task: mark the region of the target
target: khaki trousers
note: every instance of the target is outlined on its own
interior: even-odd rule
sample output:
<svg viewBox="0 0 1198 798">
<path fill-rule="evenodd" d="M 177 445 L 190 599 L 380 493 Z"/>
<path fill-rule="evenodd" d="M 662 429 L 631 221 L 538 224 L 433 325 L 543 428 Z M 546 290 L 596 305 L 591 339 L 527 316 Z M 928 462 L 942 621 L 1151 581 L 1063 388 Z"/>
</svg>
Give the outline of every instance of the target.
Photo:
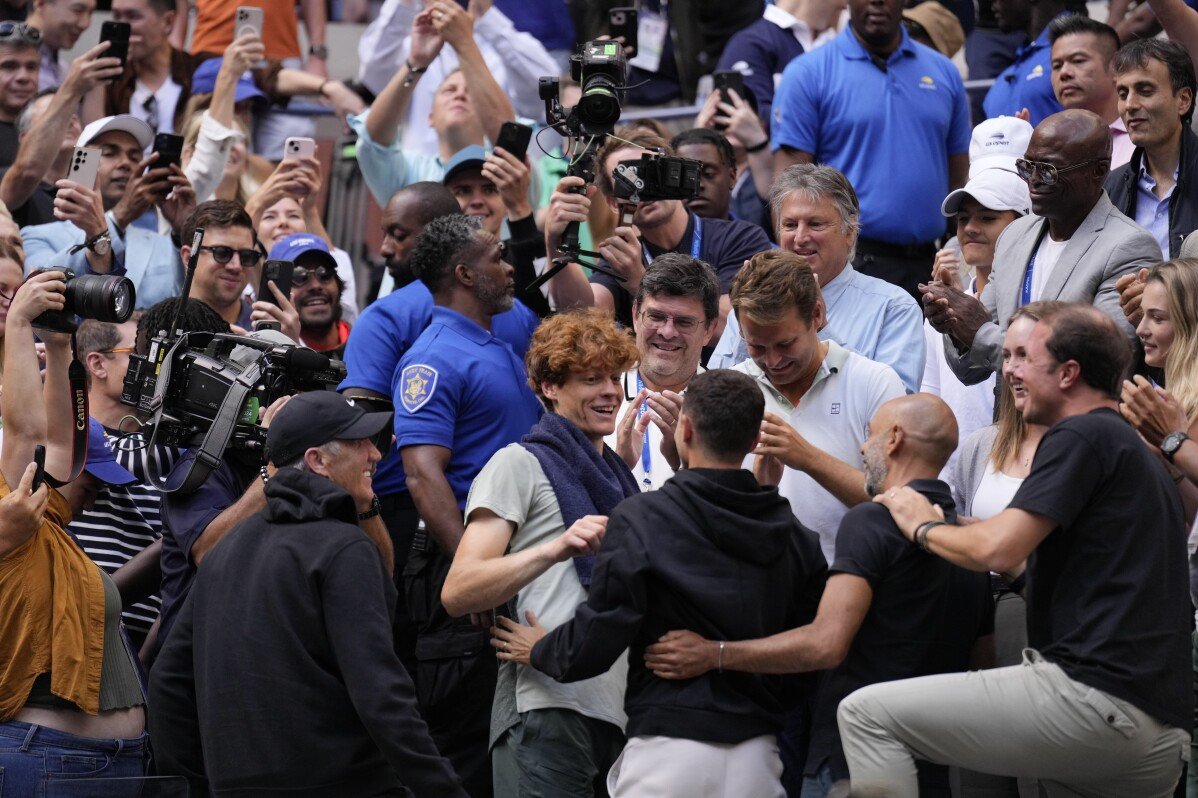
<svg viewBox="0 0 1198 798">
<path fill-rule="evenodd" d="M 1189 753 L 1189 737 L 1183 730 L 1166 726 L 1129 703 L 1068 678 L 1060 668 L 1029 648 L 1021 665 L 985 671 L 934 676 L 871 685 L 848 696 L 839 706 L 838 720 L 851 777 L 853 796 L 917 797 L 915 758 L 1001 775 L 1035 777 L 1050 796 L 1107 796 L 1125 798 L 1170 797 Z"/>
</svg>

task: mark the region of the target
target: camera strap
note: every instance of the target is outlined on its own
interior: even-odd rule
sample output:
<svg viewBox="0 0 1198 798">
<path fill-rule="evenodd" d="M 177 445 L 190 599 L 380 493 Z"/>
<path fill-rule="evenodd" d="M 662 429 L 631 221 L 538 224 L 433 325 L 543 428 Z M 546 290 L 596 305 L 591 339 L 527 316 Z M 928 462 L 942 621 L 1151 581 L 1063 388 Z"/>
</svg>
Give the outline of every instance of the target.
<svg viewBox="0 0 1198 798">
<path fill-rule="evenodd" d="M 148 462 L 150 479 L 164 492 L 188 494 L 197 489 L 220 464 L 224 453 L 232 437 L 242 408 L 262 373 L 262 367 L 256 361 L 239 375 L 231 384 L 202 443 L 184 472 L 178 473 L 172 471 L 169 483 L 161 478 L 153 457 Z M 169 384 L 171 357 L 167 357 L 163 364 L 159 380 L 160 386 Z M 158 433 L 158 426 L 156 426 L 149 445 L 153 451 Z"/>
<path fill-rule="evenodd" d="M 77 356 L 76 336 L 72 331 L 71 336 L 72 359 L 68 367 L 68 379 L 72 405 L 72 448 L 70 472 L 65 482 L 55 479 L 47 473 L 45 477 L 46 482 L 55 488 L 60 488 L 72 482 L 78 478 L 86 464 L 89 432 L 89 410 L 86 369 Z"/>
</svg>

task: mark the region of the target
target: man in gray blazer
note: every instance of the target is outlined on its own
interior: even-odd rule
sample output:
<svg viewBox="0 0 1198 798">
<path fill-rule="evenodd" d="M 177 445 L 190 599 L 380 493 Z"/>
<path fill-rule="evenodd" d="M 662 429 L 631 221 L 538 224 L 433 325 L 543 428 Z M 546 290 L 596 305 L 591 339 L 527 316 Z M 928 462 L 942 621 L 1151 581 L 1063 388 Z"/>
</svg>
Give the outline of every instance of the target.
<svg viewBox="0 0 1198 798">
<path fill-rule="evenodd" d="M 1011 314 L 1020 306 L 1036 300 L 1087 301 L 1106 314 L 1134 341 L 1134 331 L 1122 312 L 1115 284 L 1119 277 L 1160 261 L 1161 252 L 1153 236 L 1114 207 L 1102 187 L 1109 171 L 1111 148 L 1109 129 L 1096 114 L 1075 108 L 1050 116 L 1035 129 L 1024 158 L 1016 162 L 1020 176 L 1028 183 L 1033 213 L 1010 224 L 997 241 L 992 278 L 978 300 L 950 286 L 935 282 L 921 286 L 926 317 L 935 329 L 946 335 L 945 357 L 952 371 L 966 384 L 976 384 L 1001 368 L 1001 340 Z"/>
</svg>

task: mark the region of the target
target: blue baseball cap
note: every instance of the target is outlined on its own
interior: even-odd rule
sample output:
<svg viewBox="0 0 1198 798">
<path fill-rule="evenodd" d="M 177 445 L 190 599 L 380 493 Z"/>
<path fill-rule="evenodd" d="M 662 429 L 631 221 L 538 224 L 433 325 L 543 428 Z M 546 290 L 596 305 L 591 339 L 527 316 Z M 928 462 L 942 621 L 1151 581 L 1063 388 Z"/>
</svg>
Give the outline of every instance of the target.
<svg viewBox="0 0 1198 798">
<path fill-rule="evenodd" d="M 446 164 L 442 183 L 446 184 L 460 172 L 468 168 L 481 168 L 485 162 L 487 152 L 481 145 L 472 145 L 460 150 L 451 157 L 450 161 Z"/>
<path fill-rule="evenodd" d="M 88 449 L 85 470 L 93 476 L 108 485 L 123 486 L 138 482 L 138 478 L 116 461 L 111 442 L 107 436 L 102 425 L 93 418 L 89 418 L 89 426 Z"/>
<path fill-rule="evenodd" d="M 318 236 L 308 233 L 293 233 L 281 239 L 271 247 L 268 259 L 291 261 L 298 264 L 301 256 L 308 262 L 317 261 L 317 265 L 326 265 L 336 272 L 337 264 L 326 242 Z"/>
<path fill-rule="evenodd" d="M 220 56 L 203 61 L 196 69 L 193 75 L 191 90 L 192 94 L 206 94 L 214 92 L 217 75 L 224 60 Z M 268 103 L 269 99 L 254 83 L 250 72 L 246 72 L 238 80 L 235 93 L 235 102 L 241 102 L 247 100 L 253 100 L 262 104 Z"/>
</svg>

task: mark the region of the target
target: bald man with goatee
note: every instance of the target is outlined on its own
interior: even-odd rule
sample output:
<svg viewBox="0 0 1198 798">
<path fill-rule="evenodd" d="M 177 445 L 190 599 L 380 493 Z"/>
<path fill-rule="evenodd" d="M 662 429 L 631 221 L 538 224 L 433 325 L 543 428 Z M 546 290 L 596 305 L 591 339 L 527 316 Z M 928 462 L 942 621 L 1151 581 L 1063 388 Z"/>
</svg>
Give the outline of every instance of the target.
<svg viewBox="0 0 1198 798">
<path fill-rule="evenodd" d="M 934 674 L 958 672 L 989 663 L 993 650 L 993 606 L 988 575 L 968 571 L 928 555 L 910 543 L 880 504 L 862 503 L 847 511 L 840 525 L 827 584 L 813 623 L 759 640 L 711 642 L 689 632 L 670 632 L 646 651 L 646 663 L 660 678 L 685 679 L 716 668 L 754 673 L 788 673 L 828 670 L 816 698 L 803 793 L 825 794 L 832 785 L 849 778 L 835 713 L 842 699 L 865 685 Z M 865 465 L 865 490 L 871 497 L 890 489 L 907 485 L 944 510 L 946 519 L 957 517 L 949 487 L 936 477 L 957 445 L 957 425 L 952 411 L 940 398 L 929 394 L 912 394 L 888 401 L 876 411 L 861 449 Z M 920 794 L 948 795 L 948 768 L 919 762 Z"/>
</svg>

